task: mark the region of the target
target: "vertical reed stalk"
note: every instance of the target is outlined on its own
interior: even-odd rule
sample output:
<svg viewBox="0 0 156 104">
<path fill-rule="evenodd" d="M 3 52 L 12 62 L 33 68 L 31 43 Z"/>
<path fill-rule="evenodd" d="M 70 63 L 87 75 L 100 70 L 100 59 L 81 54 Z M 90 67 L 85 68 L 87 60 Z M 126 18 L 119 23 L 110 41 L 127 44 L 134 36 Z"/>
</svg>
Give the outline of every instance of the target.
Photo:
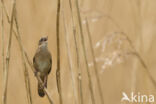
<svg viewBox="0 0 156 104">
<path fill-rule="evenodd" d="M 92 41 L 90 30 L 87 18 L 86 19 L 86 26 L 89 40 L 90 47 L 91 49 L 91 53 L 93 57 L 93 61 L 94 65 L 95 74 L 98 86 L 99 94 L 100 94 L 101 104 L 104 104 L 104 102 L 102 90 L 100 80 L 98 73 L 97 63 L 95 59 L 96 58 L 94 53 Z"/>
<path fill-rule="evenodd" d="M 70 10 L 71 14 L 72 26 L 73 33 L 75 45 L 76 53 L 77 59 L 76 57 L 77 60 L 77 64 L 79 68 L 79 56 L 78 51 L 79 53 L 78 48 L 76 36 L 76 28 L 73 15 L 73 11 L 72 4 L 71 0 L 69 0 Z"/>
<path fill-rule="evenodd" d="M 11 48 L 12 38 L 13 24 L 15 9 L 15 4 L 16 6 L 15 0 L 13 2 L 12 12 L 11 17 L 10 30 L 9 39 L 7 47 L 6 58 L 5 68 L 4 73 L 4 85 L 3 89 L 4 87 L 3 91 L 2 100 L 2 104 L 7 104 L 7 93 L 8 79 L 9 70 L 10 56 L 10 52 Z"/>
<path fill-rule="evenodd" d="M 95 99 L 93 91 L 91 78 L 91 74 L 89 70 L 87 58 L 86 53 L 85 45 L 84 40 L 84 36 L 82 26 L 81 18 L 78 4 L 78 0 L 75 0 L 78 17 L 78 19 L 80 30 L 80 34 L 81 38 L 79 39 L 81 39 L 81 43 L 83 48 L 82 51 L 83 49 L 84 59 L 85 57 L 85 62 L 87 70 L 87 74 L 89 81 L 89 88 L 90 90 L 92 103 L 95 104 Z"/>
<path fill-rule="evenodd" d="M 3 13 L 3 8 L 2 4 L 3 0 L 1 0 L 1 40 L 2 44 L 1 42 L 2 46 L 2 61 L 3 67 L 2 67 L 4 72 L 5 69 L 5 63 L 4 50 L 4 20 L 3 16 L 4 18 Z"/>
<path fill-rule="evenodd" d="M 32 97 L 30 83 L 30 79 L 28 71 L 26 64 L 26 62 L 24 56 L 24 52 L 21 50 L 23 50 L 22 47 L 23 49 L 22 44 L 20 44 L 19 43 L 20 49 L 22 55 L 21 59 L 22 57 L 22 63 L 24 68 L 23 69 L 25 84 L 26 91 L 28 102 L 28 104 L 32 104 Z M 18 23 L 17 15 L 17 11 L 15 7 L 15 20 L 14 18 L 16 27 L 17 30 L 17 34 L 20 42 L 21 43 L 21 39 L 20 34 Z"/>
<path fill-rule="evenodd" d="M 81 74 L 80 64 L 79 60 L 80 62 L 79 58 L 79 54 L 78 51 L 79 53 L 78 46 L 76 36 L 76 28 L 73 15 L 73 11 L 72 4 L 71 0 L 69 0 L 70 9 L 71 15 L 72 25 L 73 29 L 73 33 L 75 45 L 76 53 L 77 59 L 76 57 L 77 61 L 78 75 L 77 74 L 78 84 L 79 94 L 80 92 L 79 96 L 80 100 L 80 104 L 83 104 L 83 93 L 81 88 L 82 88 Z"/>
<path fill-rule="evenodd" d="M 76 88 L 76 84 L 73 70 L 72 69 L 72 65 L 73 65 L 71 56 L 70 47 L 69 49 L 70 45 L 69 41 L 68 37 L 69 39 L 68 35 L 67 26 L 65 22 L 64 14 L 64 10 L 62 14 L 63 16 L 63 21 L 65 33 L 64 32 L 65 36 L 65 41 L 67 48 L 67 53 L 69 65 L 69 70 L 71 74 L 72 82 L 73 91 L 73 95 L 75 99 L 73 100 L 75 100 L 75 104 L 77 104 L 78 100 L 77 99 L 77 94 L 76 90 L 77 92 Z"/>
<path fill-rule="evenodd" d="M 1 0 L 1 40 L 2 44 L 1 42 L 2 48 L 2 60 L 3 68 L 2 66 L 3 70 L 3 74 L 4 76 L 5 67 L 5 63 L 4 50 L 4 20 L 3 16 L 4 18 L 3 13 L 3 8 L 2 4 L 3 0 Z M 4 104 L 3 101 L 3 97 L 2 100 L 2 104 Z M 5 77 L 4 78 L 5 80 Z"/>
<path fill-rule="evenodd" d="M 57 5 L 57 15 L 56 20 L 57 18 L 56 23 L 56 33 L 57 47 L 57 66 L 56 73 L 57 85 L 59 96 L 60 104 L 64 103 L 62 101 L 62 94 L 61 81 L 60 66 L 60 25 L 59 27 L 60 23 L 60 7 L 61 3 L 60 0 L 58 0 Z"/>
</svg>

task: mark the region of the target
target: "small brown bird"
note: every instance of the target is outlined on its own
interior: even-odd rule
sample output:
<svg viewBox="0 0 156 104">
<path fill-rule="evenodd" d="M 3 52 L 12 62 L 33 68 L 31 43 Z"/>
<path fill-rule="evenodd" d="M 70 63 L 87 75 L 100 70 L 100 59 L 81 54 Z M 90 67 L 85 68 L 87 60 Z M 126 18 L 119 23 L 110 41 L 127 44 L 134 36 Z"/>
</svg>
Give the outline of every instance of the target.
<svg viewBox="0 0 156 104">
<path fill-rule="evenodd" d="M 48 75 L 51 71 L 52 63 L 52 58 L 50 52 L 48 50 L 48 45 L 47 47 L 48 42 L 46 41 L 48 41 L 48 37 L 41 37 L 41 39 L 40 39 L 38 44 L 38 48 L 33 59 L 33 64 L 36 71 L 36 74 L 38 74 L 43 82 L 45 87 L 47 87 L 47 81 Z M 44 97 L 45 94 L 43 90 L 43 86 L 42 88 L 41 86 L 38 82 L 38 93 L 40 97 Z"/>
</svg>

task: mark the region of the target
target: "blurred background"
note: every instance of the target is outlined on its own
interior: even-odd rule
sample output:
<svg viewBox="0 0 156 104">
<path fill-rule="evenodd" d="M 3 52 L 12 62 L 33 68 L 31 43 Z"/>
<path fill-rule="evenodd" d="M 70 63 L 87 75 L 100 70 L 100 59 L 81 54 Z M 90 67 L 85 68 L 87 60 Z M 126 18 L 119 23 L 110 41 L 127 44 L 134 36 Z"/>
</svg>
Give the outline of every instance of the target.
<svg viewBox="0 0 156 104">
<path fill-rule="evenodd" d="M 149 95 L 156 95 L 156 87 L 153 81 L 156 81 L 155 71 L 156 65 L 156 49 L 154 44 L 156 44 L 156 17 L 155 19 L 156 14 L 155 10 L 156 4 L 156 0 L 78 0 L 79 4 L 85 47 L 89 70 L 91 77 L 93 92 L 95 100 L 95 104 L 102 104 L 99 93 L 99 89 L 96 78 L 95 70 L 97 70 L 103 96 L 104 104 L 130 104 L 127 102 L 121 102 L 122 92 L 126 92 L 130 96 L 131 92 Z M 86 104 L 92 104 L 91 94 L 89 88 L 89 79 L 88 77 L 80 34 L 75 0 L 72 0 L 72 12 L 69 4 L 69 0 L 62 0 L 61 3 L 60 30 L 60 47 L 61 81 L 63 104 L 80 104 L 80 98 L 78 78 L 77 77 L 79 72 L 81 72 L 83 103 Z M 57 0 L 16 0 L 17 18 L 23 46 L 29 57 L 32 61 L 34 55 L 37 48 L 40 37 L 44 36 L 48 36 L 48 48 L 52 55 L 53 59 L 52 71 L 48 77 L 48 89 L 53 100 L 54 104 L 59 104 L 59 96 L 57 88 L 56 76 L 57 60 L 56 20 L 57 6 Z M 22 57 L 18 42 L 13 33 L 12 38 L 9 69 L 8 80 L 7 104 L 28 104 L 23 71 Z M 41 98 L 38 96 L 37 89 L 37 81 L 29 65 L 27 64 L 30 80 L 30 86 L 32 94 L 32 100 L 33 104 L 49 104 L 47 97 Z M 2 43 L 2 36 L 0 38 L 0 50 L 2 50 L 2 44 L 4 47 L 4 54 L 6 57 L 6 52 L 9 39 L 10 25 L 7 21 L 7 18 L 3 12 L 4 28 L 4 46 Z M 2 51 L 0 51 L 0 96 L 2 97 L 4 74 L 3 72 Z M 5 0 L 4 3 L 10 17 L 11 15 L 13 0 Z M 89 40 L 85 18 L 87 18 L 92 41 L 92 48 L 89 42 Z M 78 51 L 76 48 L 73 32 L 73 22 L 74 21 L 76 28 L 76 35 L 78 47 Z M 94 58 L 97 63 L 97 69 L 94 68 Z M 91 52 L 93 47 L 95 58 L 93 56 Z M 75 96 L 72 89 L 76 87 Z M 72 21 L 72 15 L 75 19 Z M 2 11 L 0 7 L 0 14 Z M 2 35 L 2 29 L 0 33 Z M 1 15 L 0 19 L 2 19 Z"/>
</svg>

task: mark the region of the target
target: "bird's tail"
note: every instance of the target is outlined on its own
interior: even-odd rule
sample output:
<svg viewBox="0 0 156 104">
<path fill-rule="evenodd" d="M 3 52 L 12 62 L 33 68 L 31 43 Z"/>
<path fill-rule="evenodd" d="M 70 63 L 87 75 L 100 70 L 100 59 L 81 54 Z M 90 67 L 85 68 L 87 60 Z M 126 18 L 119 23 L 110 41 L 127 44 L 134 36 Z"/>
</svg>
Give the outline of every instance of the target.
<svg viewBox="0 0 156 104">
<path fill-rule="evenodd" d="M 44 97 L 45 93 L 44 94 L 44 90 L 38 82 L 38 93 L 40 97 Z M 44 81 L 44 77 L 40 79 L 44 82 L 44 83 L 45 85 L 43 86 L 47 87 L 47 80 L 45 83 Z"/>
</svg>

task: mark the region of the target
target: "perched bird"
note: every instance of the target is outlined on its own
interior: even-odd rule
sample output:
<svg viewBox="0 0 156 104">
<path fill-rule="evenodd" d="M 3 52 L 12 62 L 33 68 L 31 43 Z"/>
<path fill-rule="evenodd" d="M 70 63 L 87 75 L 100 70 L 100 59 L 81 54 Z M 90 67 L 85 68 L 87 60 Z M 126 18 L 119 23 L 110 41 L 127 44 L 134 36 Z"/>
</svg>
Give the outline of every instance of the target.
<svg viewBox="0 0 156 104">
<path fill-rule="evenodd" d="M 39 76 L 43 82 L 45 88 L 46 86 L 47 88 L 47 81 L 48 75 L 51 71 L 52 63 L 52 59 L 51 54 L 48 50 L 48 45 L 47 47 L 48 42 L 46 41 L 48 41 L 48 37 L 41 37 L 41 39 L 40 39 L 38 44 L 38 48 L 34 56 L 33 61 L 33 65 L 35 69 L 37 75 L 39 75 Z M 43 88 L 39 83 L 38 81 L 38 93 L 40 97 L 44 97 L 45 93 L 44 94 Z"/>
</svg>

